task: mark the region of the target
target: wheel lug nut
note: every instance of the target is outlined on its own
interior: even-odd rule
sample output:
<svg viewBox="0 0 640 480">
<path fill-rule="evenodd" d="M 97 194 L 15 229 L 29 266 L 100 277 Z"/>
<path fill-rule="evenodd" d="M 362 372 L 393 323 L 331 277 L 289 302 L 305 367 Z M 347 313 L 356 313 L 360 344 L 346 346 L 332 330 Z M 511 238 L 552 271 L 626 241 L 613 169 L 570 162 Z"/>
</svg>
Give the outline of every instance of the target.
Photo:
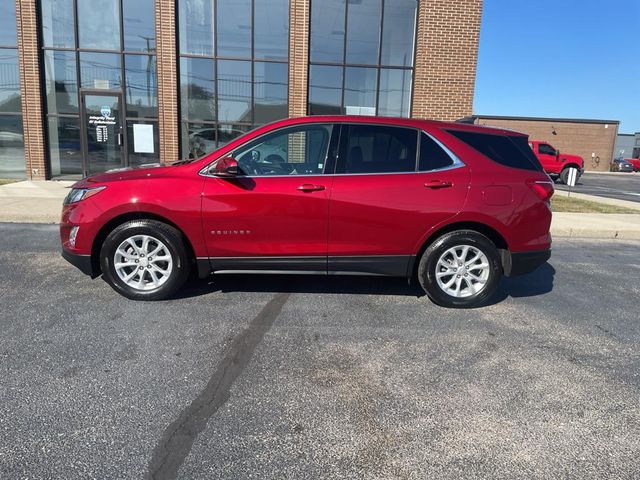
<svg viewBox="0 0 640 480">
<path fill-rule="evenodd" d="M 141 266 L 140 265 L 139 270 L 143 270 L 143 267 Z"/>
<path fill-rule="evenodd" d="M 139 263 L 139 260 L 137 259 L 136 258 L 135 263 Z"/>
</svg>

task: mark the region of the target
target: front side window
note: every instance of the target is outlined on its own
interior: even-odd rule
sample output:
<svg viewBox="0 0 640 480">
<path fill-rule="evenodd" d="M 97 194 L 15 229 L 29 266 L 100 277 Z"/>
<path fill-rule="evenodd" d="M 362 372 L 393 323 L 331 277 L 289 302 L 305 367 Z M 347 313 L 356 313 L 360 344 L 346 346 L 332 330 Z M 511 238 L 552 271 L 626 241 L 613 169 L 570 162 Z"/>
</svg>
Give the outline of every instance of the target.
<svg viewBox="0 0 640 480">
<path fill-rule="evenodd" d="M 331 138 L 332 126 L 323 124 L 314 124 L 288 128 L 268 134 L 237 149 L 232 156 L 236 159 L 243 174 L 253 176 L 311 175 L 318 175 L 323 173 L 325 166 Z"/>
<path fill-rule="evenodd" d="M 540 154 L 555 155 L 556 153 L 555 149 L 553 149 L 550 145 L 544 144 L 540 144 L 539 143 L 538 148 Z"/>
<path fill-rule="evenodd" d="M 339 158 L 338 173 L 355 174 L 368 174 L 414 172 L 416 167 L 417 131 L 412 129 L 380 125 L 349 125 L 342 128 L 343 146 Z"/>
</svg>

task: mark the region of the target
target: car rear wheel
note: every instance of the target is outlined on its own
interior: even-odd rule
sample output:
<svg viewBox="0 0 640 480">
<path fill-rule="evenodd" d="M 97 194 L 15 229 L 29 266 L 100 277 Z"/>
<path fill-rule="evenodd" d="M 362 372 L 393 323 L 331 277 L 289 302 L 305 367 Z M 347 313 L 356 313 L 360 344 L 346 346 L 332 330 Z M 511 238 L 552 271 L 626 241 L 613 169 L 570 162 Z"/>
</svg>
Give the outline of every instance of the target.
<svg viewBox="0 0 640 480">
<path fill-rule="evenodd" d="M 125 223 L 115 228 L 106 238 L 100 253 L 100 261 L 104 279 L 119 293 L 130 299 L 139 300 L 157 300 L 169 297 L 183 285 L 189 274 L 190 264 L 180 232 L 167 224 L 152 220 L 133 220 Z"/>
<path fill-rule="evenodd" d="M 421 257 L 418 269 L 418 277 L 420 284 L 432 301 L 442 306 L 456 308 L 470 308 L 480 306 L 486 302 L 494 293 L 502 276 L 502 268 L 498 252 L 494 244 L 486 236 L 471 230 L 461 230 L 448 233 L 440 237 L 429 246 Z"/>
</svg>

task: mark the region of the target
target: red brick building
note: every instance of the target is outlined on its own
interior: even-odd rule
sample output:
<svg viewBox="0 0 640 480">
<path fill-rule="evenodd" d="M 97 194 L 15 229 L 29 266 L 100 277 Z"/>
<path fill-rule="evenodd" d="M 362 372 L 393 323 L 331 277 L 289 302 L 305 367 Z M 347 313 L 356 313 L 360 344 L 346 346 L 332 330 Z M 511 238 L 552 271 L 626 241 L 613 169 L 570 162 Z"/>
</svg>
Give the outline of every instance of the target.
<svg viewBox="0 0 640 480">
<path fill-rule="evenodd" d="M 374 0 L 358 2 L 341 0 L 9 0 L 0 3 L 0 178 L 72 178 L 107 169 L 200 156 L 259 125 L 288 116 L 329 113 L 353 113 L 453 120 L 471 114 L 482 5 L 482 0 Z"/>
</svg>

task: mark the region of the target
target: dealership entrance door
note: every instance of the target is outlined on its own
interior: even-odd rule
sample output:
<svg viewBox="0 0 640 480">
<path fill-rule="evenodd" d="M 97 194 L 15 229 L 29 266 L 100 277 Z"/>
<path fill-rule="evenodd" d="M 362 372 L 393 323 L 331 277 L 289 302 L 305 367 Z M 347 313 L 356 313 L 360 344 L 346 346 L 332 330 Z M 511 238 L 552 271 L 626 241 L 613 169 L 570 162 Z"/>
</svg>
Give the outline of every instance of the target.
<svg viewBox="0 0 640 480">
<path fill-rule="evenodd" d="M 83 154 L 83 176 L 125 166 L 125 132 L 123 126 L 122 93 L 110 93 L 90 91 L 81 91 L 82 111 L 81 130 Z"/>
</svg>

